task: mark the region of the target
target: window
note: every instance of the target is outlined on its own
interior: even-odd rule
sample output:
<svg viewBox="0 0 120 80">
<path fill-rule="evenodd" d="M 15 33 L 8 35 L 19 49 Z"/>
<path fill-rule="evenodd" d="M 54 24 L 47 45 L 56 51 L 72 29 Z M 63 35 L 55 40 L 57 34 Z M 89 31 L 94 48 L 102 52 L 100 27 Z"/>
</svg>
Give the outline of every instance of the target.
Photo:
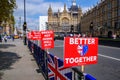
<svg viewBox="0 0 120 80">
<path fill-rule="evenodd" d="M 64 26 L 68 26 L 69 24 L 69 20 L 67 18 L 63 18 L 62 21 L 62 25 Z"/>
<path fill-rule="evenodd" d="M 102 13 L 104 14 L 105 10 L 104 6 L 102 9 Z"/>
<path fill-rule="evenodd" d="M 117 13 L 118 11 L 118 16 L 120 16 L 120 9 L 118 9 L 118 10 Z"/>
<path fill-rule="evenodd" d="M 111 21 L 108 21 L 107 23 L 107 27 L 110 28 L 111 28 Z"/>
<path fill-rule="evenodd" d="M 108 12 L 108 19 L 111 19 L 111 14 L 112 13 Z"/>
<path fill-rule="evenodd" d="M 112 5 L 110 1 L 109 1 L 107 5 L 109 11 L 111 9 Z"/>
<path fill-rule="evenodd" d="M 118 6 L 120 6 L 120 0 L 117 0 Z"/>
</svg>

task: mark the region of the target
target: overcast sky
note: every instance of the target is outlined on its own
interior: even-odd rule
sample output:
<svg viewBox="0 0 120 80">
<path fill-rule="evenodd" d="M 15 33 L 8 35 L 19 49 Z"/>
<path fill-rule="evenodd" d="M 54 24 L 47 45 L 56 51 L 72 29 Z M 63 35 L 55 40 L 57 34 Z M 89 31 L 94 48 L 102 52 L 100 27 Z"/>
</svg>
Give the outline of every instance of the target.
<svg viewBox="0 0 120 80">
<path fill-rule="evenodd" d="M 35 29 L 37 29 L 39 25 L 39 16 L 47 16 L 47 12 L 50 4 L 53 9 L 53 11 L 58 11 L 58 9 L 61 9 L 62 10 L 64 6 L 64 4 L 66 4 L 68 9 L 72 4 L 72 0 L 26 0 L 26 17 L 27 27 L 34 30 Z M 21 22 L 21 26 L 23 25 L 24 17 L 24 0 L 16 0 L 17 4 L 17 9 L 15 9 L 14 14 L 16 22 L 16 25 L 14 26 L 18 27 L 19 27 L 19 26 Z M 76 0 L 76 4 L 81 7 L 83 12 L 84 12 L 94 5 L 96 5 L 98 1 L 101 1 L 99 0 Z M 21 20 L 20 22 L 20 18 L 21 16 Z"/>
</svg>

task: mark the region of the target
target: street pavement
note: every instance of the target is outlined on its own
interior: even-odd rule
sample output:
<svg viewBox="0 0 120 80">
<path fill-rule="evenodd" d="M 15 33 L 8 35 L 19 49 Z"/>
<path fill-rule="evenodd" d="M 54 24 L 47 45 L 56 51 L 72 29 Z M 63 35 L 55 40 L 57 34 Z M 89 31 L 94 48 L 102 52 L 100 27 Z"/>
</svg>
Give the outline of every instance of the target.
<svg viewBox="0 0 120 80">
<path fill-rule="evenodd" d="M 7 42 L 6 44 L 4 41 L 1 43 L 0 44 L 0 80 L 45 80 L 42 74 L 43 73 L 37 73 L 38 66 L 37 66 L 36 62 L 31 54 L 31 53 L 27 47 L 28 46 L 23 44 L 23 40 L 19 39 L 15 39 L 13 42 L 10 38 Z"/>
</svg>

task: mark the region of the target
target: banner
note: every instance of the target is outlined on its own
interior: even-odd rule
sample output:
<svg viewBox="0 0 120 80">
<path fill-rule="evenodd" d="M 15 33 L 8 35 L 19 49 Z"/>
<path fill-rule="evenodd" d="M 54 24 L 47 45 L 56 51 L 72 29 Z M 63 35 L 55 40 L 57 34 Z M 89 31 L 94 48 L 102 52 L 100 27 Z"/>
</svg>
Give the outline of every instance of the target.
<svg viewBox="0 0 120 80">
<path fill-rule="evenodd" d="M 27 38 L 31 40 L 32 38 L 31 32 L 28 32 L 27 34 Z"/>
<path fill-rule="evenodd" d="M 32 39 L 33 40 L 41 40 L 41 32 L 39 31 L 31 31 Z"/>
<path fill-rule="evenodd" d="M 43 49 L 47 49 L 54 48 L 54 32 L 51 30 L 44 30 L 46 31 L 41 31 L 41 48 Z"/>
<path fill-rule="evenodd" d="M 64 45 L 64 65 L 65 67 L 76 66 L 91 64 L 96 64 L 98 60 L 98 38 L 81 38 L 71 37 L 67 37 L 63 40 L 65 40 Z"/>
<path fill-rule="evenodd" d="M 48 56 L 48 72 L 49 70 L 48 74 L 49 80 L 72 80 L 72 76 L 73 78 L 72 74 L 73 76 L 72 69 L 70 68 L 65 68 L 63 64 L 63 60 L 51 54 L 46 55 Z"/>
<path fill-rule="evenodd" d="M 32 31 L 28 33 L 28 39 L 33 40 L 41 40 L 41 32 L 39 31 Z"/>
</svg>

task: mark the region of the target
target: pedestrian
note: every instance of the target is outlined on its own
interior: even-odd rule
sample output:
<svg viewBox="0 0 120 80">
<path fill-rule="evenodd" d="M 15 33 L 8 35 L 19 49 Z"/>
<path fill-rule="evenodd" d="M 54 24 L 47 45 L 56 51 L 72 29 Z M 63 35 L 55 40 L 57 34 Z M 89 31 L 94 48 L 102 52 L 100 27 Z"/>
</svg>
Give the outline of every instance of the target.
<svg viewBox="0 0 120 80">
<path fill-rule="evenodd" d="M 7 36 L 5 34 L 4 39 L 4 41 L 7 42 Z"/>
<path fill-rule="evenodd" d="M 113 34 L 113 39 L 116 39 L 116 34 Z"/>
<path fill-rule="evenodd" d="M 0 34 L 0 42 L 2 42 L 2 36 Z"/>
<path fill-rule="evenodd" d="M 14 35 L 12 35 L 12 41 L 14 41 Z"/>
</svg>

